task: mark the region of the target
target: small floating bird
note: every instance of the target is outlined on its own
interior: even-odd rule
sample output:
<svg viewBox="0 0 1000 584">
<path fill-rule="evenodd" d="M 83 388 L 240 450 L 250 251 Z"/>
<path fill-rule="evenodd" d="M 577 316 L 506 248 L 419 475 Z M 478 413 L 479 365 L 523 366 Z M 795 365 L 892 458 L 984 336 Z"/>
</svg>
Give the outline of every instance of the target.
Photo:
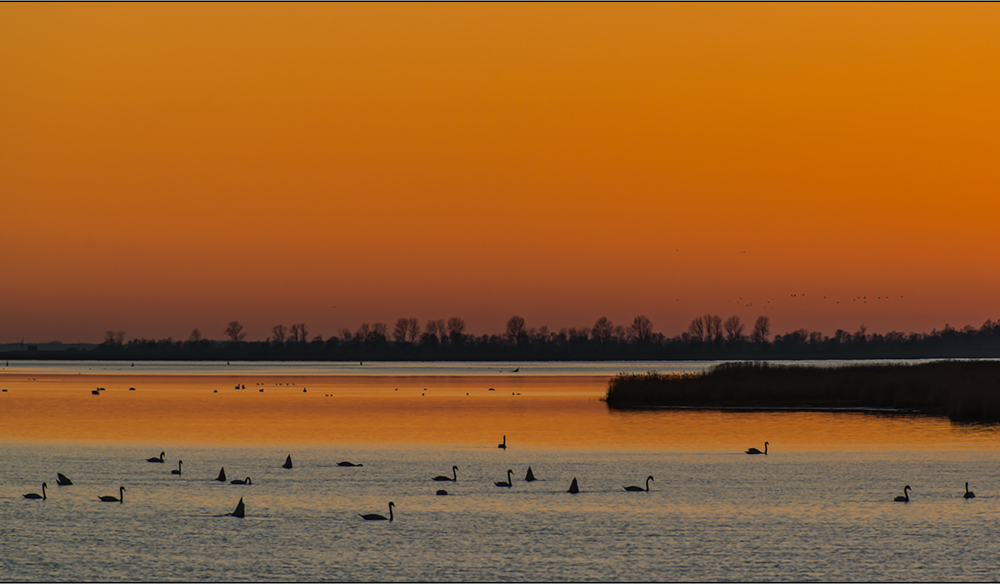
<svg viewBox="0 0 1000 584">
<path fill-rule="evenodd" d="M 42 487 L 42 494 L 40 495 L 36 493 L 30 493 L 21 495 L 26 499 L 39 499 L 43 500 L 47 499 L 46 493 L 47 483 L 43 482 Z"/>
<path fill-rule="evenodd" d="M 896 496 L 894 499 L 895 502 L 909 502 L 908 492 L 912 488 L 907 484 L 904 488 L 904 494 L 900 496 Z"/>
<path fill-rule="evenodd" d="M 252 483 L 250 477 L 246 477 L 244 480 L 236 479 L 231 481 L 231 484 L 236 485 L 251 485 Z"/>
<path fill-rule="evenodd" d="M 436 481 L 446 481 L 457 482 L 457 473 L 458 467 L 453 465 L 452 469 L 453 471 L 453 477 L 449 477 L 441 475 L 436 476 L 431 480 Z"/>
<path fill-rule="evenodd" d="M 364 463 L 355 463 L 348 461 L 341 461 L 336 464 L 340 467 L 362 467 Z M 285 463 L 290 465 L 285 468 L 291 468 L 290 463 Z"/>
<path fill-rule="evenodd" d="M 182 473 L 182 469 L 181 471 L 182 465 L 182 460 L 178 460 L 178 468 L 174 470 L 170 471 L 172 475 L 181 475 Z"/>
<path fill-rule="evenodd" d="M 624 491 L 635 492 L 640 492 L 642 491 L 649 492 L 649 482 L 654 480 L 653 476 L 651 475 L 647 477 L 645 485 L 646 485 L 644 490 L 642 487 L 636 486 L 630 486 L 624 487 Z"/>
<path fill-rule="evenodd" d="M 73 484 L 71 480 L 62 473 L 57 473 L 57 485 L 64 486 L 68 486 Z"/>
<path fill-rule="evenodd" d="M 567 491 L 568 493 L 575 494 L 579 493 L 579 488 L 577 479 L 574 477 L 568 490 Z"/>
<path fill-rule="evenodd" d="M 968 482 L 966 482 L 965 485 L 965 492 L 963 496 L 963 498 L 968 499 L 975 498 L 975 494 L 968 489 Z"/>
<path fill-rule="evenodd" d="M 165 454 L 164 452 L 161 452 L 158 458 L 157 457 L 147 458 L 147 462 L 154 463 L 163 463 L 165 462 L 164 458 Z"/>
<path fill-rule="evenodd" d="M 225 482 L 227 479 L 225 472 L 224 467 L 222 467 L 219 474 L 215 480 L 219 481 L 220 482 Z"/>
<path fill-rule="evenodd" d="M 497 446 L 497 447 L 501 449 L 505 449 L 507 448 L 506 443 L 506 437 L 504 434 L 503 438 L 503 442 Z"/>
<path fill-rule="evenodd" d="M 448 492 L 446 490 L 442 489 L 436 491 L 436 495 L 440 496 L 444 496 L 448 495 Z"/>
<path fill-rule="evenodd" d="M 289 469 L 293 468 L 292 460 L 290 454 L 289 454 L 286 459 L 285 463 L 283 464 L 283 468 Z"/>
<path fill-rule="evenodd" d="M 373 513 L 369 514 L 359 514 L 364 520 L 371 521 L 379 521 L 384 520 L 393 521 L 393 511 L 394 503 L 390 501 L 389 504 L 389 516 L 388 518 L 382 515 Z"/>
<path fill-rule="evenodd" d="M 507 472 L 508 474 L 508 482 L 494 482 L 495 486 L 500 487 L 504 487 L 508 488 L 512 487 L 512 470 L 509 469 Z"/>
<path fill-rule="evenodd" d="M 120 486 L 120 493 L 119 497 L 109 496 L 100 496 L 99 499 L 104 502 L 118 502 L 123 503 L 124 498 L 123 494 L 126 489 L 122 486 Z"/>
<path fill-rule="evenodd" d="M 754 455 L 761 454 L 767 455 L 768 442 L 765 442 L 765 447 L 763 452 L 756 448 L 752 447 L 745 451 L 746 454 Z"/>
<path fill-rule="evenodd" d="M 529 466 L 524 480 L 527 482 L 532 482 L 537 480 L 532 471 L 531 467 Z"/>
</svg>

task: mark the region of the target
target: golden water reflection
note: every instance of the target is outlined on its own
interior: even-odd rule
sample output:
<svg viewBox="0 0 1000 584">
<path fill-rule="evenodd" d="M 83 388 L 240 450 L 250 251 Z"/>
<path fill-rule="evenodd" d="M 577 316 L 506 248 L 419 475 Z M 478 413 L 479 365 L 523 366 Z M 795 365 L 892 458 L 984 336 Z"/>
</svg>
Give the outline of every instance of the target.
<svg viewBox="0 0 1000 584">
<path fill-rule="evenodd" d="M 415 444 L 495 447 L 505 434 L 511 448 L 536 447 L 619 449 L 740 450 L 769 441 L 773 450 L 802 450 L 850 448 L 997 448 L 1000 431 L 996 426 L 958 425 L 941 418 L 817 412 L 610 411 L 602 401 L 608 378 L 604 376 L 530 376 L 502 378 L 479 376 L 341 376 L 103 375 L 41 374 L 34 378 L 0 373 L 0 386 L 9 391 L 0 394 L 0 440 L 263 445 L 286 444 Z M 107 388 L 97 397 L 90 392 L 97 387 Z"/>
</svg>

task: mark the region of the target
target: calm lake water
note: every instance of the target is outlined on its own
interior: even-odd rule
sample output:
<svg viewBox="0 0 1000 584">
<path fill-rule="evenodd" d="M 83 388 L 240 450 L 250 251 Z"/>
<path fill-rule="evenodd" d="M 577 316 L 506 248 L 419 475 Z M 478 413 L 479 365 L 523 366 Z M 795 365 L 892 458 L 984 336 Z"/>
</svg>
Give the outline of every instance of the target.
<svg viewBox="0 0 1000 584">
<path fill-rule="evenodd" d="M 0 374 L 0 493 L 0 581 L 154 580 L 525 581 L 979 581 L 1000 579 L 1000 546 L 993 534 L 1000 525 L 1000 432 L 996 426 L 951 424 L 947 419 L 850 413 L 664 411 L 612 412 L 600 401 L 610 375 L 619 371 L 685 371 L 701 369 L 706 363 L 464 364 L 154 364 L 11 362 Z M 394 522 L 364 522 L 358 513 L 388 513 L 388 501 L 394 501 Z M 223 466 L 229 479 L 251 477 L 251 486 L 213 481 Z M 100 502 L 98 495 L 116 495 L 125 486 L 124 504 Z M 453 464 L 459 467 L 457 482 L 432 482 L 435 475 L 450 475 Z M 231 512 L 242 496 L 247 517 L 216 517 Z M 625 485 L 641 485 L 651 474 L 650 492 L 624 492 Z M 46 481 L 47 500 L 25 500 L 21 494 L 40 491 Z M 892 502 L 906 484 L 912 487 L 910 503 Z M 767 457 L 742 453 L 770 441 Z M 55 486 L 57 471 L 73 478 L 73 486 Z M 165 450 L 164 465 L 145 461 Z M 513 487 L 497 488 L 512 469 Z M 977 498 L 962 499 L 966 480 Z M 523 481 L 529 465 L 540 481 Z M 576 477 L 581 493 L 565 492 Z M 345 459 L 365 466 L 338 467 Z M 183 475 L 170 475 L 181 459 Z M 280 467 L 290 453 L 294 468 Z M 504 434 L 509 448 L 497 449 Z"/>
</svg>

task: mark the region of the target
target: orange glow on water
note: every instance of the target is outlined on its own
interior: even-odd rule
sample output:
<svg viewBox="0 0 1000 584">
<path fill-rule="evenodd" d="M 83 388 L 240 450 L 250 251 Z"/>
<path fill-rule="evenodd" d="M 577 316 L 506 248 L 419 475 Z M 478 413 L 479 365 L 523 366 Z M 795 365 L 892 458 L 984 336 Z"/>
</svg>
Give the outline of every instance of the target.
<svg viewBox="0 0 1000 584">
<path fill-rule="evenodd" d="M 830 449 L 996 447 L 996 431 L 991 427 L 953 425 L 945 419 L 925 417 L 895 417 L 858 414 L 690 411 L 609 411 L 601 400 L 608 380 L 603 376 L 528 376 L 513 378 L 458 376 L 255 376 L 255 384 L 234 390 L 239 379 L 218 375 L 72 375 L 43 374 L 31 378 L 3 373 L 0 384 L 9 391 L 0 394 L 0 441 L 102 442 L 161 445 L 280 445 L 332 446 L 409 444 L 430 447 L 495 448 L 505 434 L 510 449 L 555 448 L 614 450 L 741 451 L 750 446 L 762 447 L 765 439 L 778 451 Z M 97 397 L 90 393 L 97 387 L 107 388 Z"/>
<path fill-rule="evenodd" d="M 1000 7 L 991 5 L 61 5 L 0 5 L 0 128 L 3 276 L 0 280 L 0 342 L 30 340 L 99 341 L 104 329 L 125 329 L 129 337 L 186 338 L 193 327 L 214 339 L 236 317 L 260 340 L 275 323 L 305 322 L 324 337 L 366 322 L 463 316 L 473 333 L 498 332 L 511 314 L 522 314 L 532 326 L 582 326 L 605 314 L 619 324 L 645 313 L 670 337 L 701 313 L 769 315 L 775 332 L 799 328 L 921 331 L 994 319 L 1000 248 L 993 225 L 1000 212 L 996 155 Z M 892 299 L 864 305 L 850 302 L 858 295 Z"/>
</svg>

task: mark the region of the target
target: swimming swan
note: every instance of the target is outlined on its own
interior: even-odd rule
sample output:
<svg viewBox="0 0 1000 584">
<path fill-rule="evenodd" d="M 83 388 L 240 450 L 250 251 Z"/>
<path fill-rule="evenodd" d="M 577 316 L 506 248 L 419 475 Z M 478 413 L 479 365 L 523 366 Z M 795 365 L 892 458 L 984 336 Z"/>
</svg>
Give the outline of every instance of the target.
<svg viewBox="0 0 1000 584">
<path fill-rule="evenodd" d="M 512 487 L 512 480 L 511 478 L 512 474 L 512 470 L 509 469 L 507 472 L 508 474 L 508 482 L 495 482 L 495 486 L 500 487 L 504 487 L 508 488 Z"/>
<path fill-rule="evenodd" d="M 250 477 L 246 477 L 245 480 L 236 479 L 231 481 L 231 484 L 238 485 L 251 485 L 252 483 Z"/>
<path fill-rule="evenodd" d="M 109 496 L 100 496 L 99 499 L 105 502 L 118 502 L 123 503 L 123 498 L 124 500 L 123 494 L 126 489 L 122 486 L 120 486 L 120 493 L 119 497 Z"/>
<path fill-rule="evenodd" d="M 154 463 L 163 463 L 165 462 L 164 458 L 165 454 L 165 452 L 161 452 L 158 458 L 157 457 L 147 458 L 147 462 Z"/>
<path fill-rule="evenodd" d="M 41 499 L 43 500 L 47 498 L 46 491 L 47 483 L 43 482 L 42 487 L 42 494 L 33 493 L 23 494 L 23 497 L 27 499 Z"/>
<path fill-rule="evenodd" d="M 389 516 L 388 518 L 382 515 L 373 513 L 369 514 L 359 514 L 364 520 L 371 521 L 375 521 L 384 520 L 393 521 L 393 511 L 394 503 L 390 501 L 389 504 Z"/>
<path fill-rule="evenodd" d="M 363 463 L 355 463 L 348 461 L 342 461 L 337 463 L 337 466 L 342 467 L 363 467 Z M 289 466 L 285 468 L 292 468 Z"/>
<path fill-rule="evenodd" d="M 649 482 L 655 479 L 651 475 L 647 477 L 645 485 L 646 485 L 644 490 L 642 487 L 636 486 L 630 486 L 624 487 L 625 491 L 634 492 L 640 492 L 642 491 L 649 492 Z"/>
<path fill-rule="evenodd" d="M 57 473 L 57 485 L 64 486 L 68 486 L 73 484 L 71 480 L 62 473 Z"/>
<path fill-rule="evenodd" d="M 904 488 L 904 494 L 901 496 L 896 496 L 894 499 L 895 502 L 909 502 L 908 491 L 912 488 L 907 484 Z"/>
<path fill-rule="evenodd" d="M 453 471 L 453 476 L 452 478 L 442 475 L 436 476 L 431 480 L 436 481 L 446 481 L 457 482 L 457 471 L 458 467 L 453 465 L 452 469 Z"/>
<path fill-rule="evenodd" d="M 182 473 L 182 469 L 181 471 L 182 465 L 182 460 L 178 460 L 178 468 L 174 470 L 170 471 L 172 475 L 181 475 Z"/>
<path fill-rule="evenodd" d="M 756 448 L 752 447 L 745 451 L 746 453 L 751 455 L 762 454 L 767 455 L 768 442 L 765 442 L 764 447 L 765 445 L 764 451 L 762 452 Z"/>
<path fill-rule="evenodd" d="M 503 438 L 503 442 L 497 446 L 497 447 L 501 449 L 505 449 L 507 448 L 506 443 L 506 437 L 504 434 Z"/>
<path fill-rule="evenodd" d="M 968 482 L 966 482 L 965 485 L 965 492 L 963 496 L 966 499 L 975 498 L 975 494 L 968 489 Z"/>
</svg>

